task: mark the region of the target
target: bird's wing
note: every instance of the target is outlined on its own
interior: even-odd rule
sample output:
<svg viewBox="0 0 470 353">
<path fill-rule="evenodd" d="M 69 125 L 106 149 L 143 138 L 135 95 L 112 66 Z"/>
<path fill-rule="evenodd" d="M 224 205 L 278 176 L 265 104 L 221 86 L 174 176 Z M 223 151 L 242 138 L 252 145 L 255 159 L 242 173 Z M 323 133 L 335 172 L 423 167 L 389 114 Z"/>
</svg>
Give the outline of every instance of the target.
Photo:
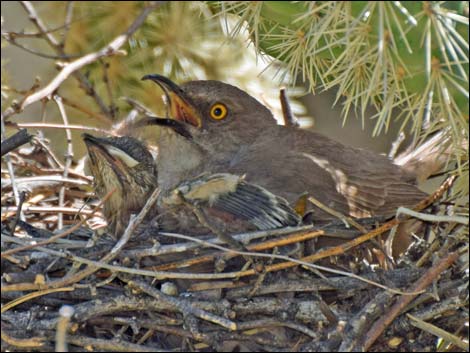
<svg viewBox="0 0 470 353">
<path fill-rule="evenodd" d="M 285 127 L 265 133 L 263 138 L 255 142 L 232 160 L 230 172 L 246 175 L 247 180 L 262 186 L 274 193 L 286 198 L 292 205 L 301 194 L 308 193 L 327 206 L 339 212 L 356 217 L 385 216 L 393 215 L 398 206 L 412 207 L 427 195 L 422 192 L 410 181 L 410 177 L 385 157 L 371 152 L 346 146 L 317 134 L 299 129 L 294 130 Z M 318 212 L 319 219 L 333 217 Z"/>
<path fill-rule="evenodd" d="M 243 177 L 237 175 L 224 173 L 216 173 L 218 174 L 204 175 L 181 184 L 163 201 L 169 205 L 185 202 L 215 211 L 215 214 L 225 213 L 233 217 L 247 222 L 259 229 L 268 229 L 298 225 L 300 222 L 300 218 L 285 199 L 275 195 L 262 187 L 245 181 Z"/>
</svg>

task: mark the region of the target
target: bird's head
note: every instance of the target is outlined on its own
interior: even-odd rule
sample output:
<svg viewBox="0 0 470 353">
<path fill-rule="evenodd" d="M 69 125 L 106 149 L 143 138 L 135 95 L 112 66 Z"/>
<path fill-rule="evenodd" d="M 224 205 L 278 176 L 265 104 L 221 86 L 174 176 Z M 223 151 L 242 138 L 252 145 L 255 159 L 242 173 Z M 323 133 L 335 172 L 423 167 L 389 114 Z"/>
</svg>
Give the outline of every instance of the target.
<svg viewBox="0 0 470 353">
<path fill-rule="evenodd" d="M 272 114 L 263 104 L 245 92 L 234 86 L 218 81 L 191 81 L 184 84 L 178 85 L 166 77 L 156 74 L 143 76 L 143 80 L 150 80 L 158 84 L 164 90 L 171 118 L 180 123 L 178 127 L 187 126 L 186 130 L 192 137 L 196 143 L 201 143 L 212 148 L 223 149 L 228 148 L 234 144 L 241 145 L 251 141 L 266 128 L 275 124 Z"/>
<path fill-rule="evenodd" d="M 116 228 L 118 224 L 126 224 L 130 214 L 139 211 L 144 204 L 149 193 L 154 190 L 157 185 L 157 173 L 154 158 L 145 145 L 135 138 L 127 136 L 119 137 L 98 137 L 88 134 L 83 134 L 82 136 L 87 148 L 89 157 L 89 167 L 94 179 L 95 190 L 99 197 L 103 197 L 110 191 L 115 190 L 104 205 L 104 214 L 112 228 Z"/>
</svg>

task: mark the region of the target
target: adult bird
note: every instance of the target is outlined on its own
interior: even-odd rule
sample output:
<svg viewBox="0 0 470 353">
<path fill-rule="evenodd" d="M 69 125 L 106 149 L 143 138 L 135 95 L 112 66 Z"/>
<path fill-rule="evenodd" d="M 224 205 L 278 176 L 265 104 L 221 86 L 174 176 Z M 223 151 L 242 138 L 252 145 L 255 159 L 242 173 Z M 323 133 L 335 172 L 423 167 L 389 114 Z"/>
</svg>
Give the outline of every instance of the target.
<svg viewBox="0 0 470 353">
<path fill-rule="evenodd" d="M 169 190 L 185 180 L 191 179 L 202 173 L 228 173 L 246 176 L 247 181 L 256 184 L 285 199 L 293 206 L 306 195 L 313 196 L 327 206 L 346 215 L 354 217 L 392 216 L 399 206 L 411 207 L 427 196 L 415 186 L 415 177 L 385 157 L 366 150 L 350 147 L 317 133 L 292 126 L 278 126 L 270 111 L 257 100 L 245 92 L 231 85 L 218 81 L 193 81 L 178 85 L 164 76 L 154 74 L 144 76 L 142 80 L 152 80 L 164 90 L 171 119 L 147 118 L 140 125 L 155 124 L 166 127 L 160 134 L 158 164 L 159 168 L 158 182 L 164 190 Z M 331 214 L 312 206 L 314 220 L 328 220 L 334 218 Z"/>
</svg>

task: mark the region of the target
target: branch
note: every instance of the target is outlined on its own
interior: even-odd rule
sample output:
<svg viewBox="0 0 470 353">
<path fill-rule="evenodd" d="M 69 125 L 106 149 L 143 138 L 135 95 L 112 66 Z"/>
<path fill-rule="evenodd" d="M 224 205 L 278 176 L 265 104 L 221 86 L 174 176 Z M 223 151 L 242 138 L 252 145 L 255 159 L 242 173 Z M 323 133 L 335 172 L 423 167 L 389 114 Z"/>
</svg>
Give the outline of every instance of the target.
<svg viewBox="0 0 470 353">
<path fill-rule="evenodd" d="M 63 82 L 72 74 L 83 67 L 97 61 L 98 60 L 103 57 L 119 54 L 123 54 L 123 52 L 119 50 L 143 23 L 150 12 L 154 10 L 159 4 L 153 1 L 149 6 L 145 8 L 124 34 L 119 35 L 114 40 L 99 51 L 86 55 L 66 65 L 52 81 L 45 87 L 39 91 L 27 97 L 17 109 L 10 108 L 4 113 L 5 118 L 22 111 L 28 106 L 49 96 L 54 93 Z"/>
</svg>

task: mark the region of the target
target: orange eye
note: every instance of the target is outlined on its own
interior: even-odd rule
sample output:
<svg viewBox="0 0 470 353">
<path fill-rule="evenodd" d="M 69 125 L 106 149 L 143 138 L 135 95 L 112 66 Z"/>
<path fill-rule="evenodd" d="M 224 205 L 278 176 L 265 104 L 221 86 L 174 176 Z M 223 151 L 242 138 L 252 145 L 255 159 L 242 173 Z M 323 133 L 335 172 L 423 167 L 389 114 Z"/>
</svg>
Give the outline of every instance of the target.
<svg viewBox="0 0 470 353">
<path fill-rule="evenodd" d="M 215 120 L 220 120 L 224 119 L 227 115 L 228 111 L 226 106 L 225 105 L 220 103 L 216 103 L 211 107 L 210 114 L 211 118 Z"/>
</svg>

